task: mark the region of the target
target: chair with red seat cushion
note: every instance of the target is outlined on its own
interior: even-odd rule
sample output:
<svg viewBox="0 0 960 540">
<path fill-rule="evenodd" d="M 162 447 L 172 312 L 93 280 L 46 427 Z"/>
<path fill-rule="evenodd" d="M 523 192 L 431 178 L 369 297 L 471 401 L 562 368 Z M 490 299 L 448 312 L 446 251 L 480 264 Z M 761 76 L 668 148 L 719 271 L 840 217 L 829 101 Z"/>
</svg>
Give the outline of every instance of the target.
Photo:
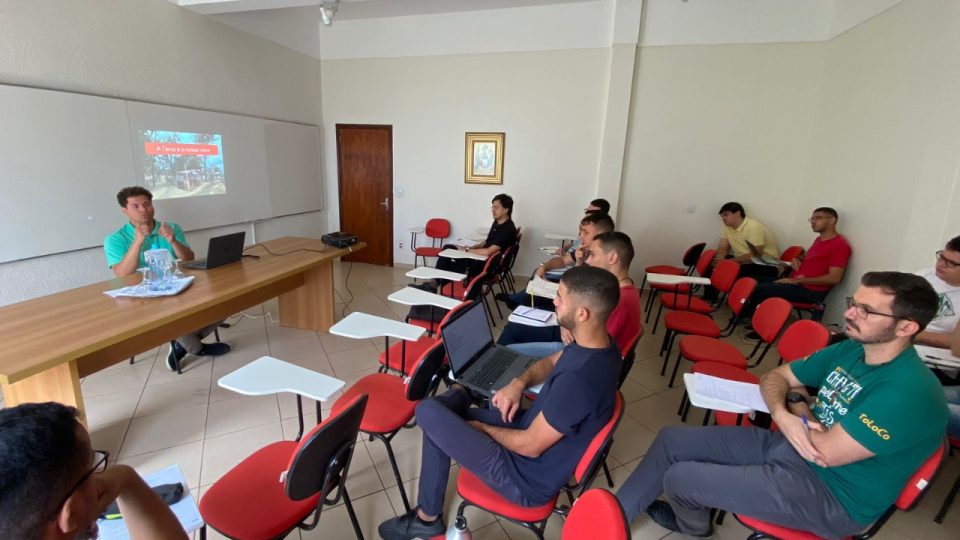
<svg viewBox="0 0 960 540">
<path fill-rule="evenodd" d="M 693 290 L 690 285 L 686 284 L 669 285 L 667 284 L 656 284 L 650 283 L 650 291 L 644 309 L 647 314 L 645 322 L 649 322 L 649 318 L 651 313 L 654 300 L 657 298 L 657 292 L 672 292 L 680 294 L 690 294 Z M 694 267 L 694 272 L 700 276 L 704 276 L 708 270 L 716 254 L 716 250 L 711 249 L 702 251 Z M 646 282 L 647 274 L 657 272 L 648 272 L 644 276 L 644 284 Z M 669 275 L 681 275 L 669 272 L 665 272 Z"/>
<path fill-rule="evenodd" d="M 692 368 L 690 373 L 698 373 L 728 380 L 755 384 L 759 384 L 759 377 L 739 367 L 713 362 L 698 362 Z M 743 420 L 743 414 L 725 413 L 720 410 L 715 413 L 718 425 L 741 425 Z M 691 405 L 686 390 L 682 397 L 678 414 L 685 423 Z M 702 425 L 707 425 L 712 411 L 706 408 Z M 719 421 L 722 416 L 724 418 L 723 422 Z"/>
<path fill-rule="evenodd" d="M 438 374 L 444 362 L 444 349 L 439 340 L 419 358 L 407 383 L 402 378 L 382 373 L 376 373 L 363 377 L 347 390 L 334 404 L 332 408 L 334 414 L 351 401 L 355 395 L 368 394 L 368 403 L 359 430 L 382 441 L 385 445 L 390 463 L 393 469 L 403 504 L 409 513 L 410 507 L 390 441 L 413 419 L 416 405 L 430 393 L 440 381 Z"/>
<path fill-rule="evenodd" d="M 425 228 L 425 235 L 431 239 L 431 246 L 424 246 L 420 247 L 416 246 L 416 235 L 414 235 L 414 245 L 412 246 L 415 254 L 415 269 L 417 266 L 417 258 L 422 256 L 425 267 L 427 264 L 427 257 L 438 257 L 439 253 L 442 249 L 443 240 L 450 236 L 450 224 L 448 220 L 440 218 L 434 218 L 427 221 Z"/>
<path fill-rule="evenodd" d="M 507 500 L 464 467 L 461 467 L 457 483 L 457 490 L 463 501 L 458 507 L 457 518 L 463 518 L 466 506 L 476 506 L 496 515 L 517 523 L 532 531 L 539 539 L 543 540 L 543 534 L 547 521 L 556 508 L 556 502 L 559 494 L 546 503 L 535 507 L 525 507 Z M 623 395 L 617 390 L 614 408 L 610 419 L 591 440 L 573 473 L 574 482 L 563 487 L 563 491 L 567 492 L 570 502 L 574 503 L 573 491 L 580 489 L 582 494 L 590 485 L 612 444 L 612 436 L 623 415 Z"/>
<path fill-rule="evenodd" d="M 389 354 L 389 366 L 387 352 L 381 353 L 379 359 L 381 365 L 378 371 L 384 373 L 391 371 L 407 376 L 412 375 L 415 366 L 414 362 L 405 362 L 405 358 L 418 359 L 429 349 L 439 341 L 436 333 L 432 336 L 421 336 L 418 340 L 410 342 L 402 339 L 388 348 Z M 467 301 L 460 304 L 449 310 L 437 326 L 438 330 L 443 328 L 454 316 L 471 303 Z"/>
<path fill-rule="evenodd" d="M 960 489 L 960 475 L 958 475 L 951 489 L 946 497 L 934 519 L 935 523 L 942 523 L 945 516 Z M 955 450 L 960 450 L 960 437 L 948 437 L 950 447 Z"/>
<path fill-rule="evenodd" d="M 914 508 L 938 472 L 946 454 L 946 444 L 942 444 L 937 449 L 918 469 L 906 483 L 897 500 L 885 511 L 883 515 L 866 530 L 860 534 L 845 538 L 853 540 L 865 540 L 874 536 L 897 509 L 908 511 Z M 771 538 L 783 540 L 812 540 L 820 538 L 811 533 L 781 526 L 743 515 L 734 514 L 738 521 L 753 531 L 747 540 L 758 540 L 764 538 Z"/>
<path fill-rule="evenodd" d="M 323 507 L 336 504 L 342 497 L 358 538 L 363 538 L 345 483 L 367 400 L 367 395 L 357 395 L 334 414 L 314 428 L 300 441 L 281 441 L 268 445 L 249 456 L 209 487 L 200 501 L 199 510 L 206 524 L 229 538 L 256 540 L 282 538 L 295 529 L 312 530 L 318 523 Z"/>
<path fill-rule="evenodd" d="M 665 371 L 668 359 L 677 335 L 698 335 L 717 338 L 731 334 L 736 327 L 743 307 L 755 288 L 757 283 L 753 278 L 744 277 L 737 280 L 727 296 L 727 303 L 731 311 L 731 316 L 725 328 L 721 329 L 717 323 L 708 315 L 687 311 L 671 311 L 664 318 L 666 331 L 659 354 L 665 358 L 661 368 L 661 376 Z"/>
<path fill-rule="evenodd" d="M 596 539 L 613 540 L 630 540 L 631 536 L 630 525 L 627 521 L 625 513 L 616 496 L 603 488 L 594 488 L 586 491 L 579 497 L 571 509 L 564 524 L 561 535 L 561 540 L 592 540 Z"/>
<path fill-rule="evenodd" d="M 717 307 L 700 298 L 692 296 L 692 290 L 684 294 L 675 292 L 671 293 L 662 293 L 658 296 L 660 305 L 651 334 L 655 333 L 664 308 L 676 311 L 688 311 L 705 314 L 717 311 L 722 304 L 724 298 L 730 291 L 736 281 L 741 266 L 733 260 L 724 260 L 717 264 L 710 278 L 711 284 L 721 295 Z"/>
<path fill-rule="evenodd" d="M 647 266 L 644 270 L 645 274 L 653 273 L 657 274 L 680 275 L 691 275 L 707 244 L 702 242 L 690 246 L 685 252 L 682 258 L 682 267 L 666 264 L 662 264 Z M 640 290 L 642 290 L 646 282 L 646 274 L 641 283 Z"/>
<path fill-rule="evenodd" d="M 784 332 L 777 343 L 777 349 L 780 355 L 779 365 L 801 359 L 827 346 L 830 336 L 829 330 L 818 322 L 807 320 L 798 320 L 791 324 Z"/>
<path fill-rule="evenodd" d="M 744 369 L 757 366 L 763 359 L 780 332 L 790 313 L 790 303 L 780 298 L 769 298 L 760 304 L 753 317 L 753 325 L 760 338 L 750 355 L 746 356 L 736 347 L 719 339 L 700 336 L 681 336 L 679 349 L 669 385 L 673 386 L 681 360 L 686 359 L 696 362 L 715 362 L 727 364 Z M 751 365 L 750 359 L 755 359 Z"/>
</svg>

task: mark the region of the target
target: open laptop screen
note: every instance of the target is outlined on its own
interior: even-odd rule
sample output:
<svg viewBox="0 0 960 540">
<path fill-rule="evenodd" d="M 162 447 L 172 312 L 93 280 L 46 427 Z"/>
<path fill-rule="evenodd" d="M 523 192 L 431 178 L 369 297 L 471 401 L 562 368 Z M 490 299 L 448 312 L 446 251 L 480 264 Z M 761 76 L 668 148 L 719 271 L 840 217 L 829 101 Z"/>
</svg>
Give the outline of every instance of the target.
<svg viewBox="0 0 960 540">
<path fill-rule="evenodd" d="M 482 302 L 477 301 L 470 306 L 464 309 L 463 313 L 447 323 L 441 330 L 441 334 L 448 356 L 454 377 L 459 376 L 469 365 L 470 361 L 474 358 L 488 345 L 492 343 L 492 336 L 487 321 L 487 317 Z"/>
</svg>

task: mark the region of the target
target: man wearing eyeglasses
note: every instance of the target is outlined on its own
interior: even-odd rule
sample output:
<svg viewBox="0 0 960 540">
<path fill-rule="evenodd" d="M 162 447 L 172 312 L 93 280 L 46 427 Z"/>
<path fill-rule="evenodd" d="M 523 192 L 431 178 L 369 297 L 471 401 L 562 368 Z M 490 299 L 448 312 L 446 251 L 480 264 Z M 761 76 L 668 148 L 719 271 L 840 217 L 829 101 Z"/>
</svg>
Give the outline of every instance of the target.
<svg viewBox="0 0 960 540">
<path fill-rule="evenodd" d="M 914 337 L 924 329 L 937 311 L 937 296 L 928 282 L 913 274 L 894 272 L 870 272 L 864 275 L 844 315 L 848 339 L 767 373 L 761 378 L 760 391 L 779 432 L 752 427 L 664 427 L 617 495 L 631 521 L 643 511 L 664 528 L 694 536 L 712 535 L 710 509 L 717 508 L 828 538 L 851 536 L 864 530 L 894 503 L 908 480 L 942 443 L 947 419 L 947 407 L 937 379 L 924 364 L 912 346 Z M 808 394 L 807 387 L 817 388 L 815 395 Z M 656 500 L 662 492 L 669 501 Z"/>
<path fill-rule="evenodd" d="M 98 537 L 96 521 L 110 503 L 116 500 L 132 540 L 187 539 L 184 530 L 168 507 L 128 465 L 107 466 L 108 453 L 92 450 L 89 434 L 77 420 L 76 409 L 57 403 L 26 403 L 16 407 L 0 410 L 0 539 L 94 539 Z"/>
</svg>

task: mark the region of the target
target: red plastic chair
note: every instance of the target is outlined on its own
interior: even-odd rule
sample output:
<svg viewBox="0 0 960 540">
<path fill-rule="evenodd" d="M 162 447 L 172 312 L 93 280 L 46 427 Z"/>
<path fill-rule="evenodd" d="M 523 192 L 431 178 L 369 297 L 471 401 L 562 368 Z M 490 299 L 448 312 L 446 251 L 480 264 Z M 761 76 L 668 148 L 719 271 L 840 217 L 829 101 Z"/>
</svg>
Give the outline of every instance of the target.
<svg viewBox="0 0 960 540">
<path fill-rule="evenodd" d="M 465 468 L 461 467 L 457 483 L 458 494 L 465 500 L 458 506 L 457 519 L 464 519 L 464 511 L 467 506 L 475 506 L 519 524 L 533 532 L 539 539 L 543 540 L 543 534 L 547 521 L 554 511 L 559 494 L 547 503 L 534 507 L 524 507 L 509 501 L 488 486 L 480 479 Z M 569 484 L 562 489 L 568 493 L 571 503 L 575 503 L 572 492 L 581 488 L 581 495 L 591 483 L 612 444 L 612 436 L 623 415 L 623 396 L 618 390 L 613 413 L 610 419 L 591 441 L 573 473 L 575 484 Z"/>
<path fill-rule="evenodd" d="M 601 488 L 595 488 L 586 491 L 576 501 L 570 511 L 564 524 L 561 535 L 561 540 L 593 540 L 597 539 L 612 540 L 631 540 L 630 524 L 627 522 L 625 513 L 617 498 L 610 492 Z"/>
<path fill-rule="evenodd" d="M 798 320 L 791 324 L 783 334 L 777 343 L 777 349 L 780 355 L 779 365 L 801 359 L 827 346 L 830 336 L 829 330 L 819 323 L 808 320 Z"/>
<path fill-rule="evenodd" d="M 934 519 L 937 524 L 942 523 L 945 516 L 960 489 L 960 474 L 958 476 Z M 950 447 L 955 450 L 960 450 L 960 438 L 956 437 L 948 437 Z"/>
<path fill-rule="evenodd" d="M 474 277 L 463 291 L 460 297 L 463 302 L 478 300 L 481 296 L 487 281 L 487 274 L 483 272 Z M 435 318 L 427 319 L 423 319 L 407 316 L 406 322 L 426 329 L 431 335 L 435 334 L 440 321 L 435 321 Z M 430 313 L 436 313 L 438 317 L 443 312 L 441 307 L 434 310 Z"/>
<path fill-rule="evenodd" d="M 661 376 L 665 373 L 667 362 L 675 340 L 678 334 L 689 335 L 696 335 L 717 338 L 731 334 L 736 327 L 743 307 L 757 285 L 756 279 L 744 277 L 737 280 L 727 296 L 727 303 L 731 311 L 731 317 L 726 326 L 723 330 L 709 315 L 687 311 L 673 311 L 668 313 L 664 319 L 666 331 L 659 354 L 665 358 L 661 368 Z"/>
<path fill-rule="evenodd" d="M 210 486 L 200 501 L 199 510 L 206 524 L 201 531 L 201 538 L 205 538 L 205 527 L 209 526 L 230 538 L 255 540 L 282 538 L 295 529 L 312 530 L 318 523 L 323 507 L 336 504 L 342 496 L 357 537 L 363 538 L 345 483 L 367 400 L 367 395 L 357 395 L 340 409 L 314 428 L 300 441 L 280 441 L 266 446 L 245 459 Z"/>
<path fill-rule="evenodd" d="M 683 267 L 663 264 L 647 266 L 644 270 L 645 274 L 652 273 L 674 275 L 690 275 L 694 270 L 696 264 L 706 246 L 706 243 L 698 243 L 689 247 L 685 252 L 682 258 L 682 263 Z M 640 288 L 641 292 L 646 282 L 646 275 L 644 275 Z"/>
<path fill-rule="evenodd" d="M 414 362 L 407 363 L 405 358 L 418 359 L 429 349 L 439 342 L 436 332 L 433 336 L 422 335 L 418 340 L 409 342 L 402 339 L 388 348 L 389 356 L 386 351 L 380 354 L 379 361 L 381 365 L 378 371 L 384 373 L 391 371 L 407 376 L 412 375 L 414 368 Z M 438 329 L 443 328 L 447 322 L 453 318 L 455 314 L 470 304 L 469 300 L 460 304 L 449 310 L 437 325 Z"/>
<path fill-rule="evenodd" d="M 690 311 L 703 314 L 711 313 L 718 310 L 722 303 L 723 295 L 716 308 L 703 299 L 692 296 L 691 291 L 685 294 L 676 292 L 670 293 L 663 292 L 659 296 L 660 305 L 651 334 L 655 333 L 664 308 L 676 311 Z M 721 295 L 728 294 L 736 281 L 740 268 L 739 264 L 732 260 L 724 260 L 717 264 L 711 275 L 711 285 L 718 290 Z"/>
<path fill-rule="evenodd" d="M 408 513 L 411 509 L 390 441 L 413 419 L 416 405 L 435 389 L 440 380 L 438 374 L 444 362 L 444 349 L 441 343 L 437 342 L 418 359 L 408 382 L 404 383 L 404 379 L 383 373 L 376 373 L 363 377 L 352 386 L 333 404 L 332 414 L 336 414 L 351 403 L 356 395 L 368 394 L 368 403 L 359 427 L 360 431 L 378 439 L 384 443 L 403 503 Z"/>
<path fill-rule="evenodd" d="M 749 356 L 745 356 L 738 348 L 731 344 L 718 339 L 699 336 L 685 336 L 680 339 L 679 350 L 669 385 L 673 386 L 681 360 L 686 359 L 696 362 L 717 362 L 727 364 L 744 369 L 757 366 L 763 359 L 783 327 L 790 312 L 790 303 L 780 298 L 769 298 L 760 304 L 753 318 L 754 330 L 760 335 L 760 339 Z M 750 359 L 756 359 L 751 365 Z"/>
<path fill-rule="evenodd" d="M 671 292 L 683 294 L 689 294 L 692 290 L 690 286 L 686 284 L 673 285 L 659 284 L 650 284 L 650 291 L 644 309 L 647 314 L 645 322 L 649 322 L 649 319 L 653 303 L 657 296 L 656 292 Z M 711 249 L 702 251 L 694 267 L 694 272 L 700 276 L 704 276 L 711 264 L 716 254 L 716 250 Z M 642 290 L 647 278 L 645 273 L 640 290 Z M 675 273 L 667 272 L 667 274 L 680 275 Z"/>
<path fill-rule="evenodd" d="M 915 507 L 923 494 L 938 472 L 945 456 L 947 447 L 944 443 L 929 457 L 911 477 L 906 484 L 894 504 L 889 507 L 887 511 L 864 532 L 857 535 L 845 537 L 852 540 L 865 540 L 874 536 L 897 509 L 908 511 Z M 780 526 L 751 517 L 735 514 L 736 519 L 746 527 L 754 531 L 747 540 L 758 540 L 764 538 L 770 538 L 782 540 L 811 540 L 820 539 L 817 535 L 807 532 Z"/>
<path fill-rule="evenodd" d="M 782 252 L 780 256 L 780 260 L 784 262 L 791 262 L 795 259 L 803 255 L 806 250 L 801 246 L 795 245 L 787 248 Z"/>
<path fill-rule="evenodd" d="M 440 251 L 442 251 L 443 240 L 450 236 L 450 224 L 448 220 L 440 218 L 434 218 L 427 221 L 425 228 L 425 235 L 431 239 L 431 246 L 416 247 L 416 235 L 414 235 L 413 243 L 413 247 L 415 255 L 415 269 L 417 266 L 417 258 L 422 256 L 425 267 L 427 264 L 426 257 L 438 257 Z"/>
</svg>

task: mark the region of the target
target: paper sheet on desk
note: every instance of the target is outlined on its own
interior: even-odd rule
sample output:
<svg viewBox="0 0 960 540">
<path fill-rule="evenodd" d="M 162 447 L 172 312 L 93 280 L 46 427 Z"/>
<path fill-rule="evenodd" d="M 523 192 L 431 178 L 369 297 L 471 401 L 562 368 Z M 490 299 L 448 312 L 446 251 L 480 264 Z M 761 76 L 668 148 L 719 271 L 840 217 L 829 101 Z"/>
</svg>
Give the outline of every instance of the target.
<svg viewBox="0 0 960 540">
<path fill-rule="evenodd" d="M 144 477 L 147 484 L 153 486 L 180 482 L 184 488 L 184 494 L 180 501 L 170 506 L 171 509 L 180 523 L 188 534 L 199 529 L 204 523 L 198 509 L 197 505 L 190 492 L 185 479 L 178 465 L 174 464 Z M 100 519 L 98 523 L 100 540 L 129 540 L 130 536 L 123 519 L 109 520 Z"/>
<path fill-rule="evenodd" d="M 760 392 L 758 384 L 733 381 L 697 373 L 694 377 L 696 393 L 703 397 L 722 401 L 746 407 L 756 411 L 769 412 Z"/>
<path fill-rule="evenodd" d="M 148 298 L 170 296 L 178 294 L 190 286 L 195 276 L 186 276 L 182 278 L 172 280 L 170 289 L 154 291 L 148 290 L 144 291 L 140 291 L 140 285 L 135 285 L 109 291 L 104 291 L 104 294 L 113 298 L 122 297 Z"/>
</svg>

